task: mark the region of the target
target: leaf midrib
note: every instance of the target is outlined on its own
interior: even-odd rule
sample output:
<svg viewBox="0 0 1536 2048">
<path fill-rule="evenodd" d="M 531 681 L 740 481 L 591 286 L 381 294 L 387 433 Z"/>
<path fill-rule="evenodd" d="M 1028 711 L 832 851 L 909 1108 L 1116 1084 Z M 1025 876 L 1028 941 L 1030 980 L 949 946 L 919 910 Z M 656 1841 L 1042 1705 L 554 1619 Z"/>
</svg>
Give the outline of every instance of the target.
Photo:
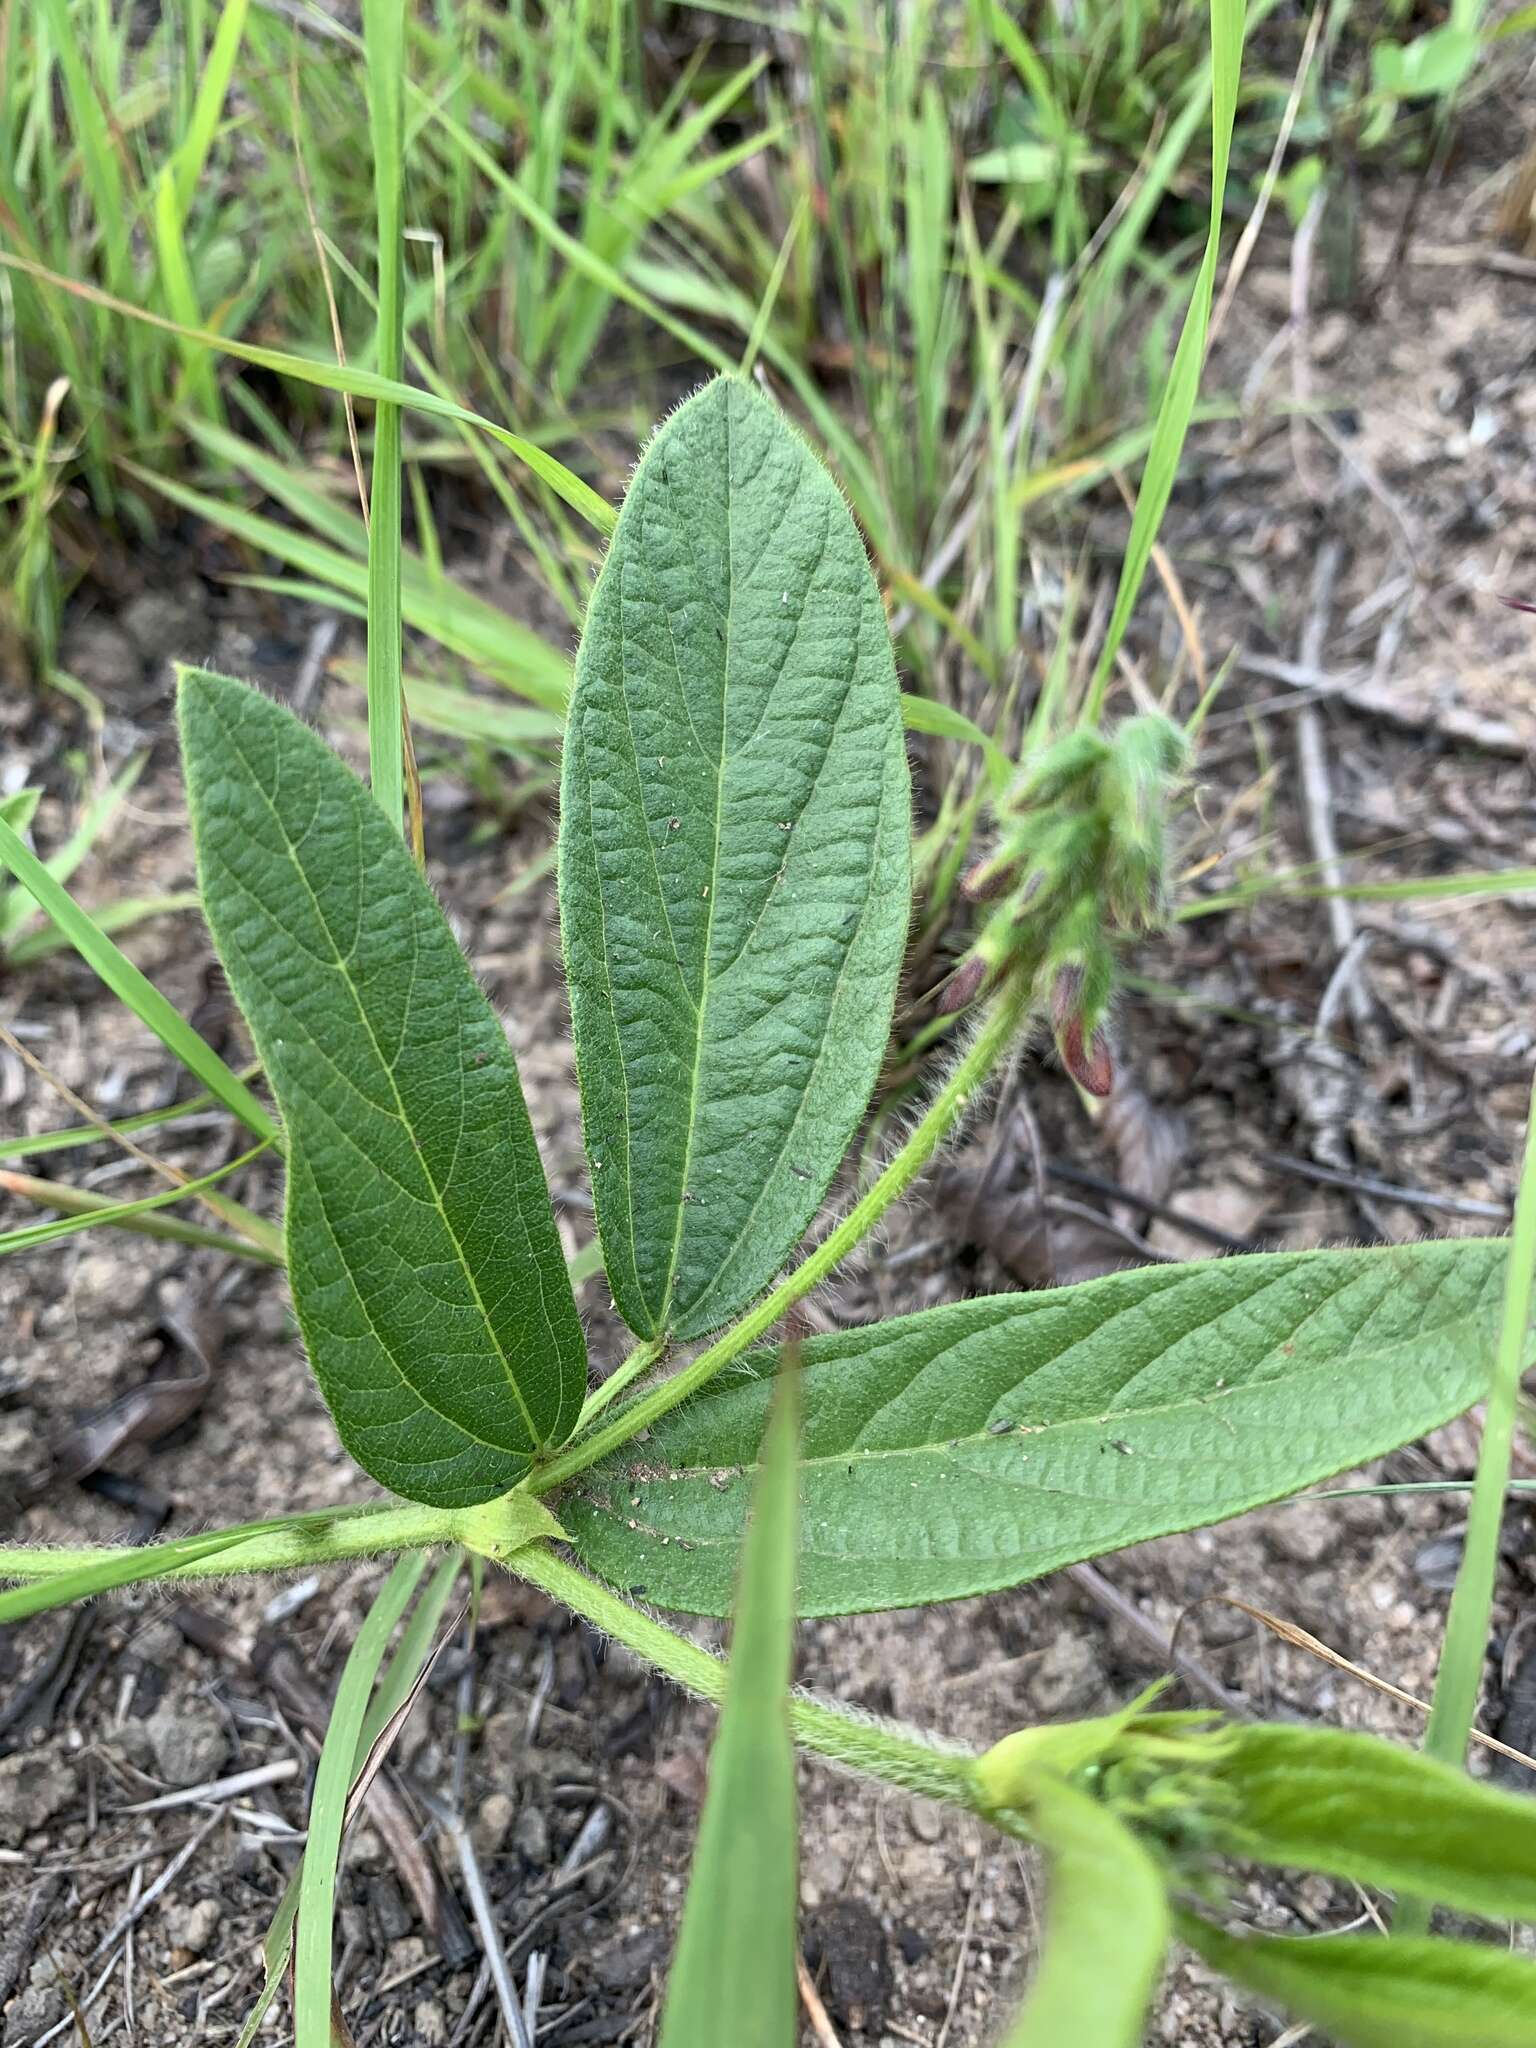
<svg viewBox="0 0 1536 2048">
<path fill-rule="evenodd" d="M 1268 1381 L 1251 1379 L 1198 1396 L 1190 1395 L 1159 1403 L 1104 1411 L 1098 1414 L 1064 1417 L 1055 1421 L 1011 1425 L 1007 1432 L 995 1432 L 986 1427 L 962 1434 L 933 1438 L 914 1444 L 862 1450 L 856 1446 L 798 1459 L 798 1470 L 811 1475 L 820 1467 L 929 1456 L 938 1451 L 993 1445 L 999 1449 L 1075 1429 L 1099 1429 L 1114 1423 L 1165 1418 L 1198 1409 L 1210 1410 L 1220 1402 L 1265 1389 L 1301 1387 L 1332 1371 L 1331 1361 L 1320 1361 L 1311 1368 Z M 650 1472 L 634 1483 L 652 1484 L 691 1481 L 731 1466 L 746 1474 L 758 1469 L 756 1461 L 726 1458 L 669 1468 L 663 1475 Z M 1398 1350 L 1423 1340 L 1411 1335 L 1394 1344 L 1350 1357 L 1351 1365 L 1388 1359 Z"/>
<path fill-rule="evenodd" d="M 717 911 L 719 860 L 722 836 L 729 732 L 730 677 L 735 607 L 735 557 L 732 495 L 729 486 L 732 470 L 732 395 L 728 391 L 723 411 L 726 482 L 725 559 L 727 602 L 722 658 L 719 755 L 715 761 L 714 830 L 703 944 L 700 994 L 696 1009 L 685 1144 L 672 1243 L 657 1321 L 663 1329 L 672 1310 L 688 1211 L 689 1182 L 698 1127 L 699 1092 L 706 1038 L 706 1025 L 713 980 L 711 973 L 714 928 Z M 680 700 L 692 728 L 692 716 L 668 611 L 668 632 L 678 679 Z M 671 498 L 670 471 L 663 478 L 663 487 Z"/>
</svg>

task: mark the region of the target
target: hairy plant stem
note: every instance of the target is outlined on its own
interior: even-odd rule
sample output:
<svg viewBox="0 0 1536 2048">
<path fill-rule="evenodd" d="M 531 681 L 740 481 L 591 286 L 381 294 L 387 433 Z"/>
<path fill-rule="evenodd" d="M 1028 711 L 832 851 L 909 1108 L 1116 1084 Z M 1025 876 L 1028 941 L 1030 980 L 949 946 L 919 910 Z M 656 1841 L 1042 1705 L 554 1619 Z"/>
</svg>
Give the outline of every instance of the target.
<svg viewBox="0 0 1536 2048">
<path fill-rule="evenodd" d="M 831 1761 L 920 1795 L 979 1812 L 983 1803 L 972 1754 L 940 1747 L 905 1730 L 793 1692 L 790 1701 L 791 1730 L 798 1745 Z M 536 1544 L 512 1553 L 504 1562 L 509 1570 L 536 1586 L 633 1651 L 691 1693 L 718 1704 L 724 1697 L 727 1663 L 629 1603 L 542 1545 Z"/>
<path fill-rule="evenodd" d="M 523 1482 L 527 1490 L 543 1496 L 625 1444 L 698 1391 L 724 1367 L 765 1334 L 799 1301 L 821 1283 L 872 1230 L 889 1207 L 906 1193 L 1014 1041 L 1028 1003 L 1029 982 L 1018 976 L 1004 989 L 976 1037 L 913 1132 L 868 1191 L 829 1234 L 784 1281 L 686 1367 L 621 1410 L 607 1425 L 572 1443 Z"/>
<path fill-rule="evenodd" d="M 478 1534 L 475 1518 L 485 1515 L 485 1509 L 447 1510 L 403 1503 L 352 1507 L 250 1524 L 246 1539 L 162 1574 L 166 1580 L 202 1579 L 293 1570 L 317 1565 L 467 1541 L 466 1529 Z M 0 1548 L 0 1580 L 39 1581 L 122 1558 L 123 1546 L 104 1548 Z M 159 1545 L 144 1548 L 145 1579 L 156 1576 L 154 1562 Z"/>
<path fill-rule="evenodd" d="M 621 1393 L 625 1391 L 653 1365 L 665 1352 L 668 1340 L 664 1334 L 638 1345 L 586 1399 L 578 1417 L 576 1431 L 578 1435 Z"/>
</svg>

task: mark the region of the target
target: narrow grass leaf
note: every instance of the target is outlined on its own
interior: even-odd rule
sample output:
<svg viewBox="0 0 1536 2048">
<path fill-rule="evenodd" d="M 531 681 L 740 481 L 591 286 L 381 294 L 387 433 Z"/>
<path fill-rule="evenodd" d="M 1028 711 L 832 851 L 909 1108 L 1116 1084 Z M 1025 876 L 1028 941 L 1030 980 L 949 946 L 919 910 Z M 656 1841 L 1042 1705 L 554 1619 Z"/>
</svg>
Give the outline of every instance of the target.
<svg viewBox="0 0 1536 2048">
<path fill-rule="evenodd" d="M 982 751 L 989 784 L 995 796 L 1003 795 L 1014 772 L 1013 765 L 1003 751 L 976 723 L 950 704 L 920 696 L 908 691 L 901 694 L 902 720 L 907 729 L 978 747 Z"/>
<path fill-rule="evenodd" d="M 105 935 L 131 930 L 155 918 L 198 908 L 199 899 L 194 891 L 179 891 L 160 896 L 140 898 L 122 897 L 94 908 L 90 914 L 99 932 Z M 69 938 L 51 923 L 21 933 L 6 949 L 6 958 L 15 966 L 30 965 L 70 946 Z"/>
<path fill-rule="evenodd" d="M 370 774 L 374 793 L 390 822 L 401 826 L 404 794 L 404 714 L 401 665 L 401 413 L 397 402 L 381 399 L 376 407 L 369 505 L 367 620 L 367 677 Z M 392 383 L 400 382 L 403 358 L 403 243 L 402 239 L 404 0 L 362 0 L 374 182 L 378 273 L 376 356 L 380 374 Z"/>
<path fill-rule="evenodd" d="M 1212 157 L 1210 205 L 1206 247 L 1158 413 L 1137 500 L 1113 609 L 1094 673 L 1088 711 L 1090 722 L 1096 719 L 1143 580 L 1174 483 L 1199 391 L 1220 252 L 1225 191 L 1240 80 L 1245 24 L 1245 0 L 1210 0 Z"/>
<path fill-rule="evenodd" d="M 35 1157 L 58 1151 L 76 1149 L 102 1142 L 103 1132 L 97 1124 L 82 1124 L 58 1128 L 50 1131 L 0 1140 L 0 1160 Z M 149 1129 L 180 1122 L 213 1107 L 216 1099 L 207 1092 L 165 1108 L 148 1110 L 127 1118 L 111 1121 L 106 1128 L 115 1135 L 133 1135 Z"/>
<path fill-rule="evenodd" d="M 251 1237 L 236 1237 L 156 1211 L 146 1212 L 141 1205 L 123 1205 L 92 1191 L 0 1168 L 0 1190 L 17 1199 L 62 1212 L 66 1217 L 82 1219 L 77 1227 L 86 1228 L 95 1225 L 122 1228 L 141 1236 L 217 1250 L 259 1263 L 282 1265 L 284 1261 L 280 1245 L 260 1242 Z M 11 1241 L 27 1233 L 25 1227 L 0 1238 L 0 1249 L 23 1250 L 30 1247 Z M 17 1156 L 23 1147 L 0 1151 L 0 1157 Z M 120 1213 L 125 1206 L 138 1209 L 131 1217 Z M 47 1226 L 54 1235 L 68 1234 L 54 1226 Z M 94 1129 L 89 1134 L 93 1141 L 100 1141 Z"/>
<path fill-rule="evenodd" d="M 1522 1376 L 1530 1357 L 1533 1293 L 1536 1289 L 1536 1092 L 1533 1088 L 1507 1266 L 1499 1338 L 1491 1376 L 1461 1562 L 1453 1590 L 1425 1740 L 1427 1753 L 1452 1766 L 1463 1766 L 1486 1661 L 1507 1489 L 1522 1395 Z M 1409 1908 L 1401 1931 L 1413 1934 L 1429 1924 L 1425 1907 Z M 1453 1893 L 1437 1891 L 1429 1895 L 1455 1904 Z"/>
<path fill-rule="evenodd" d="M 86 807 L 76 827 L 65 842 L 44 863 L 47 873 L 64 885 L 110 827 L 124 800 L 136 783 L 149 756 L 143 753 L 132 757 L 105 788 Z M 18 930 L 38 908 L 30 893 L 19 883 L 0 897 L 0 946 L 15 959 L 14 940 Z M 31 805 L 20 804 L 20 815 L 5 819 L 18 833 L 27 830 L 38 792 L 20 792 L 21 798 L 32 798 Z"/>
<path fill-rule="evenodd" d="M 407 623 L 484 671 L 495 682 L 553 711 L 563 712 L 569 692 L 569 662 L 530 629 L 458 582 L 431 583 L 419 558 L 407 550 L 402 559 L 402 608 Z M 139 481 L 188 511 L 343 594 L 358 617 L 367 615 L 366 536 L 360 520 L 356 521 L 356 548 L 331 546 L 246 508 L 130 465 L 124 465 Z M 325 502 L 290 479 L 284 499 L 300 518 L 309 519 Z M 254 450 L 230 437 L 245 454 L 229 457 L 254 474 Z M 204 430 L 209 446 L 221 459 L 227 450 Z M 256 476 L 269 489 L 267 477 Z"/>
<path fill-rule="evenodd" d="M 173 1055 L 251 1131 L 267 1141 L 280 1142 L 277 1126 L 248 1088 L 52 876 L 11 827 L 0 821 L 0 861 L 32 895 L 82 958 Z"/>
<path fill-rule="evenodd" d="M 1190 1913 L 1176 1917 L 1177 1935 L 1212 1968 L 1323 2030 L 1341 2048 L 1504 2048 L 1529 2048 L 1536 2035 L 1536 1963 L 1495 1948 L 1454 1941 L 1333 1934 L 1308 1938 L 1225 1933 Z"/>
<path fill-rule="evenodd" d="M 535 475 L 601 533 L 613 531 L 614 512 L 595 491 L 545 450 L 490 420 L 432 392 L 356 367 L 268 348 L 171 320 L 81 281 L 64 276 L 12 251 L 0 249 L 0 265 L 32 277 L 36 282 L 126 318 L 283 376 L 338 393 L 393 403 L 415 411 L 473 426 L 506 447 Z"/>
<path fill-rule="evenodd" d="M 1043 1770 L 1035 1779 L 1025 1811 L 1033 1835 L 1045 1851 L 1048 1864 L 1048 1903 L 1040 1958 L 1025 2003 L 1004 2041 L 1004 2048 L 1139 2048 L 1172 1930 L 1167 1888 L 1156 1863 L 1135 1835 L 1100 1802 Z"/>
<path fill-rule="evenodd" d="M 349 770 L 294 714 L 241 683 L 199 671 L 184 671 L 180 697 L 189 804 L 209 925 L 290 1131 L 287 1252 L 296 1311 L 314 1369 L 343 1441 L 366 1470 L 398 1494 L 446 1508 L 487 1500 L 511 1488 L 537 1451 L 564 1441 L 585 1395 L 585 1346 L 510 1045 L 399 834 Z"/>
<path fill-rule="evenodd" d="M 156 182 L 152 215 L 158 273 L 166 304 L 174 320 L 191 332 L 200 327 L 202 318 L 183 235 L 183 213 L 178 201 L 173 166 L 167 165 Z M 201 412 L 214 420 L 222 416 L 212 357 L 194 342 L 183 340 L 180 345 L 187 394 Z"/>
<path fill-rule="evenodd" d="M 894 663 L 882 605 L 860 537 L 832 480 L 780 413 L 749 384 L 720 378 L 690 400 L 658 432 L 636 472 L 583 632 L 563 765 L 559 893 L 586 1141 L 605 1263 L 618 1308 L 637 1334 L 695 1336 L 722 1323 L 768 1282 L 813 1216 L 863 1114 L 885 1050 L 910 908 L 910 798 Z"/>
<path fill-rule="evenodd" d="M 1331 1476 L 1438 1426 L 1484 1393 L 1507 1252 L 1499 1241 L 1462 1240 L 1365 1251 L 1261 1255 L 1134 1270 L 1069 1288 L 972 1300 L 809 1340 L 804 1348 L 802 1484 L 806 1514 L 800 1581 L 803 1614 L 868 1611 L 991 1592 L 1136 1541 L 1217 1521 Z M 716 1614 L 726 1612 L 776 1355 L 759 1350 L 652 1427 L 642 1451 L 619 1450 L 561 1494 L 560 1517 L 592 1570 L 669 1608 Z"/>
<path fill-rule="evenodd" d="M 312 1791 L 295 1935 L 294 1991 L 296 2048 L 331 2048 L 332 1946 L 336 1879 L 348 1798 L 371 1692 L 394 1630 L 426 1568 L 424 1556 L 406 1556 L 396 1563 L 367 1613 L 347 1659 L 332 1708 Z"/>
<path fill-rule="evenodd" d="M 725 1697 L 710 1760 L 709 1781 L 662 2021 L 659 2048 L 715 2048 L 728 2036 L 735 2048 L 793 2048 L 797 2038 L 796 1945 L 797 1882 L 795 1761 L 789 1719 L 797 1545 L 798 1366 L 791 1346 L 779 1376 L 742 1560 Z"/>
<path fill-rule="evenodd" d="M 73 1208 L 74 1212 L 53 1220 L 0 1233 L 0 1257 L 30 1250 L 93 1227 L 108 1225 L 131 1229 L 155 1212 L 183 1200 L 203 1195 L 260 1155 L 263 1145 L 199 1178 L 168 1187 L 154 1195 L 121 1202 L 106 1202 L 101 1206 L 71 1203 L 72 1190 L 56 1186 L 51 1197 L 59 1208 Z M 256 1239 L 239 1245 L 240 1254 L 272 1264 L 282 1264 L 282 1253 L 269 1226 L 263 1225 Z M 2 1176 L 0 1185 L 13 1177 Z M 250 1217 L 253 1225 L 261 1219 Z"/>
<path fill-rule="evenodd" d="M 376 1764 L 375 1750 L 415 1696 L 447 1638 L 433 1642 L 451 1591 L 464 1566 L 464 1554 L 456 1550 L 442 1561 L 427 1588 L 413 1608 L 369 1704 L 361 1726 L 353 1756 L 345 1816 L 355 1811 L 364 1773 Z M 262 1941 L 266 1972 L 262 1990 L 241 2031 L 235 2048 L 250 2048 L 289 1967 L 304 1870 L 304 1855 L 302 1851 Z"/>
<path fill-rule="evenodd" d="M 210 153 L 244 33 L 250 0 L 224 0 L 186 130 L 179 142 L 171 162 L 176 202 L 182 222 L 186 219 Z"/>
</svg>

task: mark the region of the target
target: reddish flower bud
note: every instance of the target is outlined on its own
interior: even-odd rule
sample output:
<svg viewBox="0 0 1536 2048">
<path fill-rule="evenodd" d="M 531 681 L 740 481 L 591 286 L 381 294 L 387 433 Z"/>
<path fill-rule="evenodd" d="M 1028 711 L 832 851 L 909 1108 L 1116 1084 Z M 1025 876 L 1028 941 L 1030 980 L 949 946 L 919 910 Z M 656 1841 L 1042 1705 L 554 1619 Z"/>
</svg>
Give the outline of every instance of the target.
<svg viewBox="0 0 1536 2048">
<path fill-rule="evenodd" d="M 1059 1041 L 1077 1014 L 1082 995 L 1084 977 L 1081 965 L 1069 964 L 1059 968 L 1052 980 L 1050 995 L 1051 1022 L 1054 1034 Z"/>
<path fill-rule="evenodd" d="M 1057 1043 L 1065 1068 L 1077 1084 L 1087 1093 L 1100 1098 L 1107 1098 L 1112 1091 L 1114 1078 L 1111 1054 L 1106 1036 L 1101 1028 L 1094 1027 L 1085 1046 L 1082 1019 L 1074 1015 L 1068 1022 L 1064 1031 L 1058 1033 Z"/>
<path fill-rule="evenodd" d="M 966 900 L 976 903 L 996 900 L 1006 894 L 1016 878 L 1017 864 L 1010 861 L 993 859 L 976 865 L 966 873 L 961 882 L 961 890 Z"/>
<path fill-rule="evenodd" d="M 980 992 L 988 971 L 988 961 L 979 953 L 972 952 L 959 963 L 944 991 L 938 1015 L 953 1015 L 967 1008 Z"/>
</svg>

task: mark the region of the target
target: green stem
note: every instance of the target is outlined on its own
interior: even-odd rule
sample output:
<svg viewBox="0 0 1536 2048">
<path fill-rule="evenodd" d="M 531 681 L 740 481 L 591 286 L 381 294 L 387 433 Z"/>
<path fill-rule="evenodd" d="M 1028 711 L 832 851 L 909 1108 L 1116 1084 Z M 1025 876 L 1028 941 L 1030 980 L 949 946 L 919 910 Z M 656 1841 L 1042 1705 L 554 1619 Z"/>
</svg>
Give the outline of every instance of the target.
<svg viewBox="0 0 1536 2048">
<path fill-rule="evenodd" d="M 403 1502 L 294 1516 L 283 1521 L 251 1523 L 247 1538 L 164 1574 L 168 1580 L 201 1579 L 287 1570 L 461 1541 L 466 1523 L 486 1510 L 443 1510 Z M 41 1581 L 121 1560 L 126 1553 L 121 1546 L 109 1548 L 0 1548 L 0 1580 Z M 145 1578 L 156 1577 L 155 1558 L 164 1546 L 146 1545 L 141 1552 Z"/>
<path fill-rule="evenodd" d="M 1468 1517 L 1462 1560 L 1450 1604 L 1444 1642 L 1425 1739 L 1427 1753 L 1462 1769 L 1481 1683 L 1496 1576 L 1504 1499 L 1509 1486 L 1523 1363 L 1527 1354 L 1536 1268 L 1536 1090 L 1533 1086 L 1522 1168 L 1506 1269 L 1502 1319 Z M 1394 1934 L 1423 1933 L 1428 1927 L 1431 1907 L 1425 1902 L 1405 1899 L 1394 1919 Z"/>
<path fill-rule="evenodd" d="M 979 1796 L 971 1753 L 946 1750 L 902 1730 L 795 1693 L 790 1700 L 791 1729 L 798 1744 L 834 1762 L 921 1795 L 979 1811 Z M 728 1669 L 725 1661 L 652 1618 L 540 1544 L 518 1550 L 505 1560 L 508 1568 L 631 1649 L 691 1693 L 717 1704 L 723 1699 Z"/>
<path fill-rule="evenodd" d="M 1014 1040 L 1028 1001 L 1028 984 L 1021 978 L 1008 987 L 912 1135 L 846 1217 L 786 1279 L 688 1366 L 625 1408 L 604 1427 L 574 1443 L 531 1475 L 527 1488 L 541 1496 L 607 1456 L 698 1391 L 725 1366 L 766 1333 L 799 1301 L 821 1283 L 872 1230 L 888 1208 L 906 1193 Z"/>
<path fill-rule="evenodd" d="M 579 1435 L 619 1394 L 625 1391 L 661 1357 L 667 1346 L 668 1338 L 664 1335 L 648 1340 L 635 1348 L 598 1387 L 587 1396 L 577 1421 L 575 1434 Z"/>
</svg>

